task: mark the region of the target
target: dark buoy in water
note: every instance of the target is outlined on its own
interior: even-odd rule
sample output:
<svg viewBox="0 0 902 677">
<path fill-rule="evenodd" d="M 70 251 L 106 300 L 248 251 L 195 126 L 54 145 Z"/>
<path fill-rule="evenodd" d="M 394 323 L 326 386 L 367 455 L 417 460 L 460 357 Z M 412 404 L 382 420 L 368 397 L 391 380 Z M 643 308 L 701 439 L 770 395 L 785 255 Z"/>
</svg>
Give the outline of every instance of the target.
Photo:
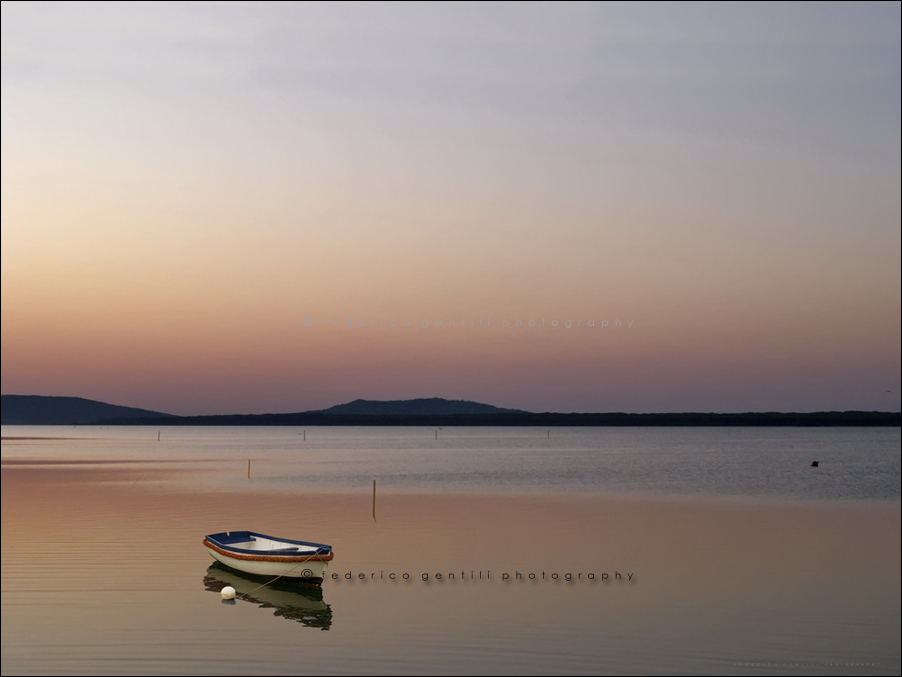
<svg viewBox="0 0 902 677">
<path fill-rule="evenodd" d="M 812 461 L 811 466 L 812 467 L 817 467 L 819 466 L 819 462 L 817 461 Z"/>
</svg>

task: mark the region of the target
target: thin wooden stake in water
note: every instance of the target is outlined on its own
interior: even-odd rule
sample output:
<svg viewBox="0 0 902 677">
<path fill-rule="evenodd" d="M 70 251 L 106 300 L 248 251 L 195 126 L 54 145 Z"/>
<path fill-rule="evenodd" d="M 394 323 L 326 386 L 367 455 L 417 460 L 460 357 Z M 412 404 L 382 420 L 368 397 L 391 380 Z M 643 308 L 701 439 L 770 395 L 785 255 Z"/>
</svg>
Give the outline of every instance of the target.
<svg viewBox="0 0 902 677">
<path fill-rule="evenodd" d="M 376 521 L 375 505 L 376 501 L 376 481 L 374 478 L 373 483 L 373 498 L 372 513 L 374 521 Z"/>
<path fill-rule="evenodd" d="M 158 432 L 158 443 L 160 440 L 160 436 L 161 432 L 159 430 Z"/>
<path fill-rule="evenodd" d="M 303 433 L 303 439 L 305 442 L 306 438 L 306 430 L 304 430 Z"/>
<path fill-rule="evenodd" d="M 248 462 L 247 477 L 249 480 L 251 477 L 250 472 L 251 462 L 249 458 Z"/>
<path fill-rule="evenodd" d="M 435 438 L 437 441 L 437 432 L 438 432 L 436 429 L 435 434 Z"/>
<path fill-rule="evenodd" d="M 546 431 L 548 432 L 548 439 L 550 439 L 550 430 Z"/>
</svg>

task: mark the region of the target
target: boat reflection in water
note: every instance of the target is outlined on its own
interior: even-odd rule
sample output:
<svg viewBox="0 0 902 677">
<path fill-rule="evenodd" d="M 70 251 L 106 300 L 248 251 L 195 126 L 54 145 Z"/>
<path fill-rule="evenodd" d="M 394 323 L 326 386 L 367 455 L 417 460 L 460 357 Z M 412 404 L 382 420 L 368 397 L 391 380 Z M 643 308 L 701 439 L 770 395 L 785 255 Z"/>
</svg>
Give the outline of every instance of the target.
<svg viewBox="0 0 902 677">
<path fill-rule="evenodd" d="M 204 586 L 208 591 L 219 592 L 228 585 L 235 589 L 237 599 L 259 604 L 261 608 L 272 608 L 274 615 L 297 621 L 307 627 L 329 630 L 332 623 L 332 611 L 330 606 L 324 602 L 322 588 L 315 586 L 277 580 L 267 584 L 267 577 L 258 577 L 233 570 L 215 561 L 208 568 L 204 577 Z"/>
</svg>

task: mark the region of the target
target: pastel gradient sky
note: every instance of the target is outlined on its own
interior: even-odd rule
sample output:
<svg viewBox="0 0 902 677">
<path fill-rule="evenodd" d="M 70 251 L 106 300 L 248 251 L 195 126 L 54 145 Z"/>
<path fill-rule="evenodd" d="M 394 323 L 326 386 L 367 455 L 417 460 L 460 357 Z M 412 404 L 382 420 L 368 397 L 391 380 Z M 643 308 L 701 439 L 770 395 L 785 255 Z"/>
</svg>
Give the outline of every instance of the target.
<svg viewBox="0 0 902 677">
<path fill-rule="evenodd" d="M 288 412 L 326 407 L 356 398 L 397 399 L 438 396 L 541 411 L 727 411 L 900 410 L 900 3 L 467 5 L 121 4 L 2 3 L 2 393 L 78 396 L 181 414 Z"/>
</svg>

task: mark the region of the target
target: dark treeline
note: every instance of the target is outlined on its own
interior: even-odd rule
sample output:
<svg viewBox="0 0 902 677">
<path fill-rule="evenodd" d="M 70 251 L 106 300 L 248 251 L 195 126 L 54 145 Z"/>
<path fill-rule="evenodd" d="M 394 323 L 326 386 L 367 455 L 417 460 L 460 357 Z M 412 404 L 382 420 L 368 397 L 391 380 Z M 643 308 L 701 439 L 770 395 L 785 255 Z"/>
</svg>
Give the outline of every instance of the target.
<svg viewBox="0 0 902 677">
<path fill-rule="evenodd" d="M 671 426 L 675 427 L 734 426 L 793 426 L 797 427 L 878 426 L 900 427 L 902 423 L 902 412 L 881 412 L 848 411 L 842 412 L 786 413 L 780 412 L 718 413 L 657 413 L 641 414 L 619 413 L 521 413 L 442 415 L 345 415 L 314 412 L 252 415 L 178 416 L 159 418 L 110 419 L 96 422 L 103 425 L 196 426 L 426 426 L 434 427 L 457 426 L 520 426 L 563 427 L 590 426 L 603 427 L 626 426 Z"/>
</svg>

